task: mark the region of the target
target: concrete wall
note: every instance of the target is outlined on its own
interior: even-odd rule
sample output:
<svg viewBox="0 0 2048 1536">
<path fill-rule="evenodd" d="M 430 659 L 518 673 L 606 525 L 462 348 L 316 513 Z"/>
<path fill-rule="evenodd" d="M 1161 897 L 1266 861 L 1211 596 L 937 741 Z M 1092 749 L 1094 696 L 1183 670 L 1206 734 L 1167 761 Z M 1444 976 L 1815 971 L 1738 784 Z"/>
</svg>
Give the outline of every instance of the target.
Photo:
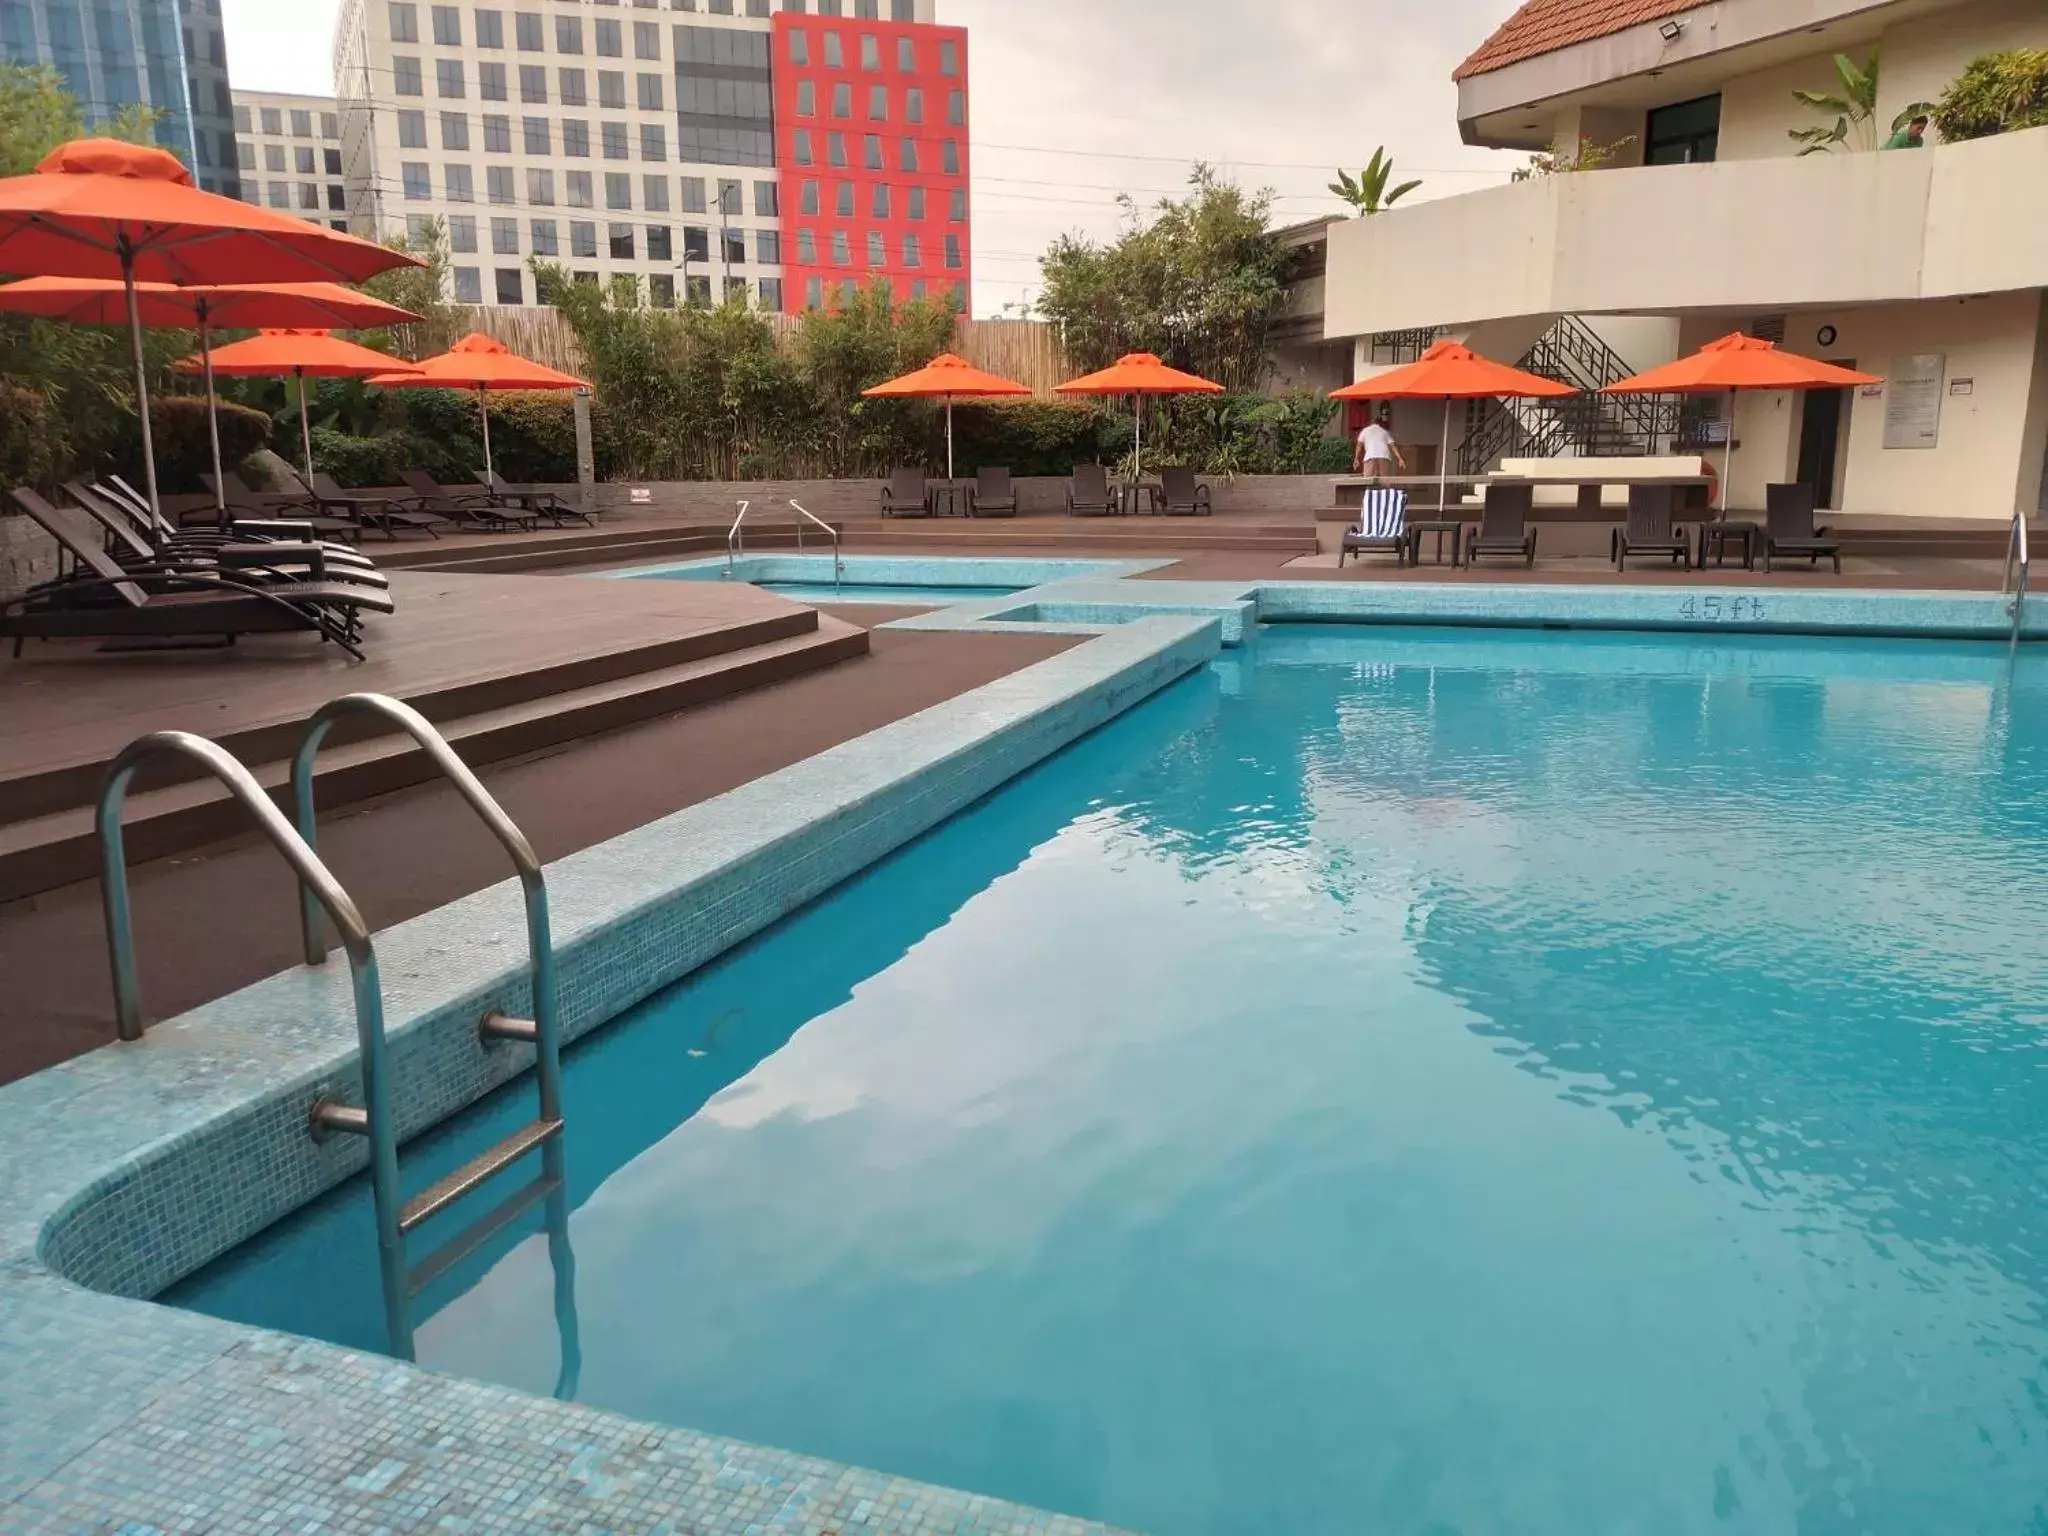
<svg viewBox="0 0 2048 1536">
<path fill-rule="evenodd" d="M 792 517 L 786 504 L 791 497 L 813 513 L 828 520 L 878 516 L 882 486 L 879 481 L 835 481 L 719 482 L 641 482 L 653 495 L 647 509 L 656 514 L 712 524 L 730 524 L 742 498 L 752 502 L 751 520 L 785 523 Z M 1211 487 L 1217 512 L 1273 515 L 1275 522 L 1301 522 L 1336 503 L 1336 476 L 1278 476 L 1200 477 Z M 1064 512 L 1067 481 L 1064 477 L 1029 477 L 1016 480 L 1020 514 Z M 600 510 L 618 510 L 630 506 L 634 483 L 620 482 L 597 486 Z M 1426 441 L 1436 441 L 1436 417 L 1432 415 Z"/>
<path fill-rule="evenodd" d="M 54 539 L 26 517 L 0 514 L 0 601 L 17 596 L 33 584 L 54 578 L 57 574 L 58 548 Z"/>
<path fill-rule="evenodd" d="M 1723 103 L 1718 155 L 1723 161 L 1796 156 L 1800 147 L 1788 136 L 1793 129 L 1833 126 L 1833 120 L 1795 101 L 1792 92 L 1801 89 L 1837 95 L 1841 89 L 1831 50 L 1824 49 L 1806 57 L 1748 74 L 1727 83 L 1722 90 Z M 1869 55 L 1867 45 L 1846 50 L 1860 63 Z"/>
<path fill-rule="evenodd" d="M 2048 48 L 2048 7 L 2039 0 L 1979 0 L 1975 4 L 1892 24 L 1883 35 L 1884 66 L 1881 74 L 1878 119 L 1887 128 L 1896 115 L 1911 103 L 1936 100 L 1973 59 L 1985 53 L 2020 47 Z"/>
</svg>

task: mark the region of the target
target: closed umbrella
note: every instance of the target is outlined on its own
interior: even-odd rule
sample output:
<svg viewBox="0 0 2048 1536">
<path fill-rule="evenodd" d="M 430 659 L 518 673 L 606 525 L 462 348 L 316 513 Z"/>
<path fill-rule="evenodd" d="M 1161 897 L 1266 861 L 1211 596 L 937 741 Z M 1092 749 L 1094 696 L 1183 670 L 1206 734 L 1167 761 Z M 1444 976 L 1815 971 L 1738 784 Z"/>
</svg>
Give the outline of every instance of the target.
<svg viewBox="0 0 2048 1536">
<path fill-rule="evenodd" d="M 235 377 L 289 377 L 297 381 L 305 470 L 309 487 L 314 473 L 306 392 L 308 377 L 377 377 L 378 381 L 408 372 L 413 366 L 383 353 L 334 337 L 329 331 L 275 328 L 262 330 L 257 336 L 219 348 L 200 358 L 188 359 L 179 366 L 195 372 L 206 366 L 211 373 Z"/>
<path fill-rule="evenodd" d="M 942 354 L 923 368 L 864 391 L 866 398 L 942 398 L 946 404 L 947 480 L 954 479 L 953 403 L 956 399 L 1030 396 L 1031 388 L 976 368 L 954 354 Z"/>
<path fill-rule="evenodd" d="M 141 325 L 153 328 L 195 328 L 200 332 L 218 513 L 224 522 L 227 514 L 219 441 L 217 404 L 211 356 L 212 328 L 315 327 L 361 328 L 413 322 L 422 317 L 336 283 L 175 286 L 161 283 L 134 284 Z M 127 285 L 111 279 L 39 277 L 0 286 L 0 310 L 83 324 L 116 325 L 128 323 Z"/>
<path fill-rule="evenodd" d="M 148 491 L 153 511 L 158 501 L 142 344 L 139 281 L 191 284 L 362 281 L 384 270 L 418 263 L 411 256 L 312 223 L 200 190 L 183 164 L 166 150 L 108 139 L 82 139 L 57 147 L 27 176 L 0 179 L 0 270 L 21 276 L 98 277 L 124 283 Z"/>
<path fill-rule="evenodd" d="M 1883 382 L 1877 377 L 1781 350 L 1772 342 L 1737 332 L 1710 343 L 1695 354 L 1605 387 L 1603 394 L 1728 394 L 1730 403 L 1720 498 L 1725 516 L 1732 480 L 1734 405 L 1737 394 L 1745 390 L 1795 391 L 1816 388 L 1845 388 Z"/>
<path fill-rule="evenodd" d="M 1142 397 L 1188 394 L 1223 394 L 1223 385 L 1170 367 L 1149 352 L 1126 355 L 1110 368 L 1056 386 L 1056 393 L 1072 395 L 1112 396 L 1132 395 L 1139 398 L 1134 453 L 1134 477 L 1142 474 Z"/>
<path fill-rule="evenodd" d="M 1332 400 L 1410 399 L 1444 401 L 1444 415 L 1440 455 L 1440 509 L 1448 512 L 1448 444 L 1452 403 L 1458 399 L 1561 398 L 1579 393 L 1573 386 L 1489 360 L 1457 342 L 1446 340 L 1435 343 L 1416 362 L 1332 392 Z"/>
<path fill-rule="evenodd" d="M 487 479 L 494 474 L 487 401 L 489 392 L 588 389 L 585 381 L 513 354 L 506 345 L 482 333 L 471 333 L 439 356 L 426 359 L 409 369 L 371 378 L 369 383 L 381 387 L 474 389 L 478 392 L 482 414 Z"/>
</svg>

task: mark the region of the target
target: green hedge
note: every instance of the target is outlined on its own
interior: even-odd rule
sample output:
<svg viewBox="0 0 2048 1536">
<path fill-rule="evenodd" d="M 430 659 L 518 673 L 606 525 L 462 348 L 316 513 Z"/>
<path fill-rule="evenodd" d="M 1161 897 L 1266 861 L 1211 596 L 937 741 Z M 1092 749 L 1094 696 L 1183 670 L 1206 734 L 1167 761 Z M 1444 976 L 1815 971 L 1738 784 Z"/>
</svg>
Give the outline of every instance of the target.
<svg viewBox="0 0 2048 1536">
<path fill-rule="evenodd" d="M 1977 57 L 1941 97 L 1934 110 L 1934 121 L 1945 141 L 1958 142 L 2048 125 L 2048 49 L 2015 49 Z"/>
</svg>

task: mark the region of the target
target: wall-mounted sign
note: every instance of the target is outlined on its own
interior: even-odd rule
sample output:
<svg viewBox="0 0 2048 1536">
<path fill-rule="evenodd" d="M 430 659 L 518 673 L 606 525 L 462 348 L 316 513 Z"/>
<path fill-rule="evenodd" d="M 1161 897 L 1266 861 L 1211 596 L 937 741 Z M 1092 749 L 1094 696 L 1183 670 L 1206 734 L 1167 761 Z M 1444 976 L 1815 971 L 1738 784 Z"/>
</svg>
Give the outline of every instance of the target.
<svg viewBox="0 0 2048 1536">
<path fill-rule="evenodd" d="M 1859 387 L 1859 397 L 1866 399 L 1878 399 L 1883 397 L 1885 393 L 1885 386 L 1882 382 L 1874 384 L 1867 384 Z"/>
<path fill-rule="evenodd" d="M 1837 328 L 1831 325 L 1823 325 L 1817 333 L 1816 338 L 1817 344 L 1822 347 L 1829 347 L 1834 345 L 1838 338 Z"/>
<path fill-rule="evenodd" d="M 1945 354 L 1931 353 L 1895 358 L 1887 372 L 1884 448 L 1888 450 L 1926 450 L 1938 447 L 1943 383 L 1945 374 Z"/>
<path fill-rule="evenodd" d="M 1952 396 L 1971 396 L 1974 392 L 1974 378 L 1958 378 L 1950 381 L 1948 393 Z"/>
</svg>

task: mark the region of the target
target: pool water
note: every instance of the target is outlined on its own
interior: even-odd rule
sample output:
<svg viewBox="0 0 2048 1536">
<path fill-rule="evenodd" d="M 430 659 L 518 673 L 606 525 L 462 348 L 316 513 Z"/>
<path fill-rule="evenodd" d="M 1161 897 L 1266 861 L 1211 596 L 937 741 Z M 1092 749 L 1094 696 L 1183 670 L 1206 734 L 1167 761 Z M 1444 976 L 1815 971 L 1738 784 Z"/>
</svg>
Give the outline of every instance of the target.
<svg viewBox="0 0 2048 1536">
<path fill-rule="evenodd" d="M 1297 629 L 1268 631 L 573 1051 L 566 1083 L 581 1401 L 1175 1536 L 1763 1532 L 2039 1535 L 2048 1509 L 2048 678 L 1993 646 Z M 366 1191 L 353 1185 L 271 1230 L 165 1298 L 201 1310 L 373 1347 L 381 1336 Z M 503 1241 L 429 1299 L 424 1363 L 548 1393 L 562 1364 L 548 1248 L 538 1235 Z M 418 1183 L 531 1114 L 524 1083 L 408 1150 Z"/>
<path fill-rule="evenodd" d="M 1013 586 L 919 585 L 846 582 L 836 589 L 831 582 L 796 582 L 768 581 L 754 583 L 763 589 L 805 604 L 881 605 L 911 607 L 933 607 L 1013 595 L 1024 588 Z"/>
</svg>

